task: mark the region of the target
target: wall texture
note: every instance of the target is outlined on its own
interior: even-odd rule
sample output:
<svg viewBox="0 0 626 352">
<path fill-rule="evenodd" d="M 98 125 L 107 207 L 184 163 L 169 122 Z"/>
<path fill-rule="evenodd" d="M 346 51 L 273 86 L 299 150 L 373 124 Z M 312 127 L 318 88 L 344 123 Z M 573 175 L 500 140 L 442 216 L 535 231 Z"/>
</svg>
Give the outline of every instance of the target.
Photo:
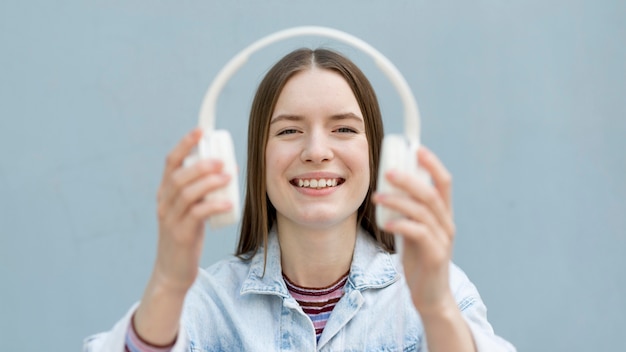
<svg viewBox="0 0 626 352">
<path fill-rule="evenodd" d="M 217 70 L 236 52 L 259 37 L 290 26 L 309 24 L 332 26 L 363 38 L 388 56 L 405 75 L 418 100 L 423 115 L 423 141 L 442 158 L 455 178 L 455 210 L 458 232 L 454 258 L 476 284 L 489 308 L 489 316 L 497 332 L 515 343 L 520 351 L 625 351 L 626 307 L 626 151 L 626 3 L 617 0 L 435 1 L 154 1 L 4 0 L 0 4 L 0 340 L 4 351 L 78 351 L 85 336 L 111 327 L 141 294 L 154 260 L 156 231 L 155 196 L 165 155 L 183 133 L 194 127 L 201 98 Z M 319 38 L 305 38 L 274 46 L 256 56 L 229 84 L 220 101 L 218 126 L 230 129 L 236 138 L 240 164 L 245 160 L 246 115 L 254 88 L 269 65 L 288 50 L 301 46 L 329 46 L 346 52 L 365 68 L 378 90 L 388 131 L 397 132 L 402 127 L 400 103 L 391 87 L 366 58 L 343 45 Z M 209 235 L 202 263 L 207 265 L 234 252 L 236 226 Z"/>
</svg>

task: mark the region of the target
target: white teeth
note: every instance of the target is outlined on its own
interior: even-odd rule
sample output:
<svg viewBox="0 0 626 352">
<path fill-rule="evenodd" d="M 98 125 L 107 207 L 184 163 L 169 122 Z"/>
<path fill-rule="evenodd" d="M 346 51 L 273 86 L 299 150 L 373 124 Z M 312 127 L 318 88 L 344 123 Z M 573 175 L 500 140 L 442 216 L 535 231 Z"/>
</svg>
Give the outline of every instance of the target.
<svg viewBox="0 0 626 352">
<path fill-rule="evenodd" d="M 308 179 L 302 180 L 304 179 L 298 179 L 297 183 L 299 187 L 316 188 L 334 187 L 337 186 L 337 179 Z"/>
</svg>

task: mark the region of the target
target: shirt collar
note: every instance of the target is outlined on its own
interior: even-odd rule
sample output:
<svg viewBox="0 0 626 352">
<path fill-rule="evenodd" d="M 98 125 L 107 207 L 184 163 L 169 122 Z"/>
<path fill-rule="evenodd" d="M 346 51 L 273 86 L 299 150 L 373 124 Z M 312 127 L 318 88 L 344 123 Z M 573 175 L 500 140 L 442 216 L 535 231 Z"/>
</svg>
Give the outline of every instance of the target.
<svg viewBox="0 0 626 352">
<path fill-rule="evenodd" d="M 382 288 L 398 280 L 400 276 L 391 255 L 379 246 L 373 238 L 363 228 L 358 229 L 353 257 L 348 281 L 352 288 L 360 291 L 370 288 Z M 272 294 L 288 298 L 289 294 L 283 279 L 280 255 L 280 247 L 275 229 L 272 229 L 268 235 L 267 252 L 267 261 L 264 266 L 265 257 L 264 256 L 265 248 L 260 248 L 251 260 L 248 275 L 244 281 L 240 291 L 241 295 L 250 293 L 265 294 Z"/>
</svg>

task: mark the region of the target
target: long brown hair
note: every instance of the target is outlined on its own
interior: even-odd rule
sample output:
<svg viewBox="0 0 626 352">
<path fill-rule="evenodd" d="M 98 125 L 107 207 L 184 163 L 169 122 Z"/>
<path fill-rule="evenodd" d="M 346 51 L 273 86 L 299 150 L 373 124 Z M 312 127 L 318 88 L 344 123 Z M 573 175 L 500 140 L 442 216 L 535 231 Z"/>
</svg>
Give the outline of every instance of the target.
<svg viewBox="0 0 626 352">
<path fill-rule="evenodd" d="M 359 104 L 364 120 L 369 152 L 370 183 L 368 192 L 358 211 L 357 222 L 389 252 L 393 252 L 395 248 L 393 236 L 379 229 L 375 223 L 375 208 L 371 201 L 371 195 L 376 185 L 379 156 L 383 135 L 383 125 L 379 105 L 374 91 L 368 79 L 354 63 L 339 53 L 325 49 L 314 50 L 303 48 L 294 51 L 286 55 L 271 68 L 260 83 L 254 98 L 251 109 L 248 130 L 248 142 L 246 192 L 239 242 L 236 255 L 244 259 L 249 259 L 266 243 L 269 231 L 276 221 L 276 210 L 266 195 L 266 178 L 265 151 L 268 137 L 269 123 L 278 98 L 287 81 L 295 74 L 313 66 L 337 72 L 347 81 Z"/>
</svg>

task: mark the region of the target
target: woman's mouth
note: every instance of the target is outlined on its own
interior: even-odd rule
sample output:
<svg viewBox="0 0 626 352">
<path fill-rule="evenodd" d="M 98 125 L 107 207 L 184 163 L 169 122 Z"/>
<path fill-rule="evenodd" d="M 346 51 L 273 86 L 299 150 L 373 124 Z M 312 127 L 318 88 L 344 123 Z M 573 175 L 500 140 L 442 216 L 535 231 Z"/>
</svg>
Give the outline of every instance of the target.
<svg viewBox="0 0 626 352">
<path fill-rule="evenodd" d="M 305 188 L 320 189 L 339 186 L 346 181 L 342 178 L 322 178 L 316 179 L 310 178 L 300 179 L 302 178 L 291 179 L 290 183 L 296 187 Z"/>
</svg>

